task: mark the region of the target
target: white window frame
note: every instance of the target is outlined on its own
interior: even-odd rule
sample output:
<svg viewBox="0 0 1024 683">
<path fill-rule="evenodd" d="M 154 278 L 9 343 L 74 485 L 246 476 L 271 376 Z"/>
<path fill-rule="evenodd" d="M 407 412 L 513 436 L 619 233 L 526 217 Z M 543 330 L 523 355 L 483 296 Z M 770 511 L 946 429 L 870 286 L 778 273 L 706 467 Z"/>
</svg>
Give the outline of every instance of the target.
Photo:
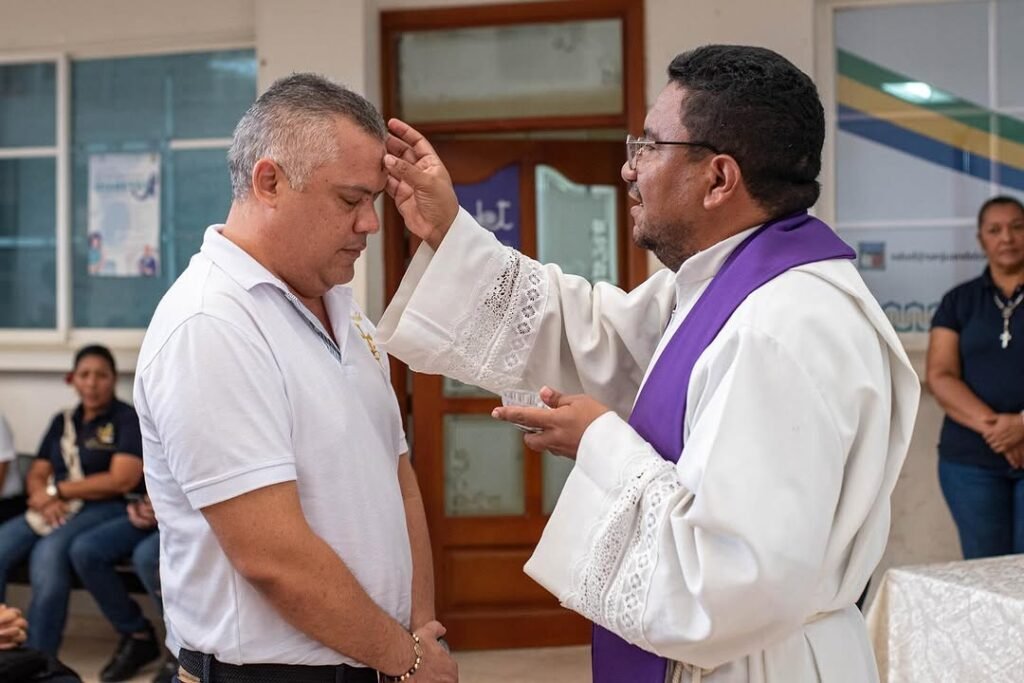
<svg viewBox="0 0 1024 683">
<path fill-rule="evenodd" d="M 173 46 L 146 45 L 101 49 L 87 49 L 70 52 L 34 52 L 0 56 L 0 66 L 46 62 L 56 64 L 55 94 L 56 126 L 55 146 L 31 148 L 0 148 L 0 159 L 55 156 L 56 160 L 56 227 L 56 327 L 47 329 L 22 329 L 0 328 L 0 371 L 66 371 L 70 356 L 77 348 L 88 343 L 100 343 L 112 347 L 122 369 L 133 371 L 146 328 L 77 328 L 73 326 L 72 292 L 71 139 L 71 67 L 74 60 L 115 59 L 233 50 L 257 50 L 253 40 L 232 40 Z M 213 149 L 223 149 L 226 153 L 231 143 L 231 137 L 218 138 L 174 139 L 167 141 L 172 151 Z"/>
<path fill-rule="evenodd" d="M 70 217 L 70 207 L 69 162 L 70 158 L 68 102 L 69 88 L 69 64 L 66 54 L 51 53 L 30 53 L 0 57 L 0 66 L 9 66 L 21 64 L 51 63 L 55 65 L 55 144 L 50 147 L 14 147 L 0 148 L 0 159 L 43 158 L 55 158 L 56 209 L 54 231 L 56 249 L 55 264 L 56 327 L 47 329 L 0 329 L 0 349 L 10 345 L 25 346 L 48 345 L 59 343 L 67 337 L 67 329 L 70 277 L 70 258 L 69 245 L 64 233 Z"/>
<path fill-rule="evenodd" d="M 920 221 L 889 221 L 884 224 L 860 223 L 839 224 L 836 220 L 836 138 L 838 131 L 837 120 L 835 40 L 835 13 L 840 10 L 871 7 L 950 4 L 973 1 L 978 4 L 987 3 L 990 35 L 994 35 L 994 29 L 997 21 L 996 0 L 817 0 L 815 11 L 815 63 L 816 79 L 825 112 L 826 136 L 823 151 L 821 180 L 822 193 L 815 212 L 837 230 L 844 228 L 883 228 L 897 226 L 905 228 L 925 227 L 939 225 L 961 226 L 968 224 L 973 227 L 975 220 L 949 219 L 945 221 L 928 220 L 927 225 Z M 987 105 L 992 111 L 997 109 L 997 92 L 998 78 L 996 58 L 998 47 L 994 41 L 989 42 L 989 101 Z M 899 338 L 908 352 L 921 353 L 927 350 L 929 334 L 925 332 L 898 333 Z M 999 186 L 990 180 L 991 195 L 995 194 Z"/>
</svg>

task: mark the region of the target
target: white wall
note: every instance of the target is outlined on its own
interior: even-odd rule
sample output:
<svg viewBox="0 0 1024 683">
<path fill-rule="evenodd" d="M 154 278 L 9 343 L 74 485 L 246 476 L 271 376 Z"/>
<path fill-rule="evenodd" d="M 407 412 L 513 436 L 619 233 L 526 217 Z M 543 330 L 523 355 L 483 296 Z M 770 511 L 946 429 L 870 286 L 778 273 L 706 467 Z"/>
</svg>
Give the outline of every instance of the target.
<svg viewBox="0 0 1024 683">
<path fill-rule="evenodd" d="M 296 71 L 311 71 L 325 75 L 379 102 L 369 91 L 379 92 L 376 78 L 371 85 L 367 76 L 368 44 L 376 44 L 376 31 L 368 31 L 370 15 L 377 15 L 359 0 L 291 0 L 284 2 L 269 0 L 255 0 L 255 41 L 259 63 L 258 91 L 264 91 L 273 81 Z M 368 299 L 369 269 L 382 280 L 383 268 L 370 268 L 366 257 L 357 261 L 354 278 L 351 283 L 356 300 L 365 306 Z M 373 239 L 374 250 L 365 256 L 382 263 L 380 234 Z"/>
<path fill-rule="evenodd" d="M 711 3 L 700 0 L 647 0 L 645 5 L 647 52 L 647 85 L 649 102 L 666 82 L 666 67 L 673 57 L 680 52 L 705 44 L 715 43 L 759 45 L 778 51 L 810 74 L 814 67 L 814 0 L 717 0 Z"/>
<path fill-rule="evenodd" d="M 697 0 L 647 0 L 645 4 L 646 57 L 645 74 L 647 105 L 651 105 L 667 82 L 666 67 L 677 54 L 701 45 L 714 43 L 759 45 L 777 51 L 807 73 L 814 75 L 814 0 L 719 0 L 712 2 Z M 662 266 L 651 253 L 648 262 L 651 273 Z"/>
<path fill-rule="evenodd" d="M 174 3 L 151 0 L 128 2 L 124 0 L 95 0 L 85 3 L 68 0 L 4 0 L 0 5 L 0 58 L 63 54 L 79 57 L 149 53 L 253 44 L 255 14 L 253 0 L 179 0 Z M 67 345 L 5 345 L 0 350 L 0 411 L 6 415 L 14 432 L 16 448 L 22 452 L 34 452 L 51 417 L 60 408 L 74 403 L 74 395 L 63 382 L 63 375 L 69 368 L 76 343 Z M 120 366 L 132 369 L 138 350 L 131 345 L 114 349 Z M 130 400 L 131 374 L 123 376 L 118 387 L 119 397 Z"/>
<path fill-rule="evenodd" d="M 137 50 L 145 51 L 171 49 L 221 42 L 251 41 L 253 33 L 253 0 L 180 0 L 170 3 L 159 0 L 91 0 L 87 2 L 72 0 L 5 0 L 0 3 L 3 19 L 0 23 L 0 55 L 72 51 L 77 55 L 120 53 Z"/>
<path fill-rule="evenodd" d="M 937 475 L 937 445 L 943 414 L 932 394 L 924 393 L 922 399 L 907 460 L 901 472 L 893 498 L 892 525 L 889 543 L 875 576 L 880 576 L 888 567 L 912 564 L 920 564 L 961 559 L 956 529 L 942 496 Z M 924 353 L 912 352 L 910 356 L 920 377 L 924 375 Z"/>
<path fill-rule="evenodd" d="M 0 0 L 0 56 L 69 52 L 72 57 L 153 52 L 243 44 L 254 45 L 260 62 L 259 87 L 294 70 L 314 70 L 334 76 L 379 102 L 378 10 L 469 4 L 460 0 L 180 0 L 172 3 L 155 0 Z M 830 114 L 830 60 L 819 53 L 831 50 L 825 2 L 810 0 L 647 0 L 645 7 L 646 41 L 646 91 L 649 104 L 666 82 L 665 67 L 676 53 L 710 42 L 759 44 L 776 49 L 804 70 L 817 75 Z M 951 524 L 938 493 L 934 462 L 940 412 L 932 399 L 926 395 L 909 460 L 895 497 L 893 540 L 884 562 L 900 564 L 953 557 L 958 553 Z M 8 416 L 20 451 L 33 451 L 54 410 L 74 400 L 60 378 L 72 354 L 69 346 L 0 349 L 0 410 Z M 380 312 L 384 284 L 379 235 L 362 260 L 353 286 L 372 315 Z M 130 344 L 116 351 L 120 364 L 133 368 L 136 349 Z M 130 376 L 121 381 L 120 396 L 129 398 Z M 828 196 L 821 215 L 831 216 Z M 922 364 L 921 353 L 914 353 L 915 362 Z"/>
</svg>

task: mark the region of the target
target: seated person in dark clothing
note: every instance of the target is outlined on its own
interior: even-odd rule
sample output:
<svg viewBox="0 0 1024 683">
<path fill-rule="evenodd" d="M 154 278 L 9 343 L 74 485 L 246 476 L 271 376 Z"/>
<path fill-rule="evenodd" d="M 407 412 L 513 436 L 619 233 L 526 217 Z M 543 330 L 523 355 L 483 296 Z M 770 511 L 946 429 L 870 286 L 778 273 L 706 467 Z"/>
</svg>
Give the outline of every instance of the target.
<svg viewBox="0 0 1024 683">
<path fill-rule="evenodd" d="M 25 509 L 25 499 L 22 488 L 21 476 L 17 464 L 17 456 L 11 431 L 8 424 L 3 415 L 0 415 L 0 523 L 23 513 Z"/>
<path fill-rule="evenodd" d="M 130 559 L 140 579 L 158 607 L 162 610 L 159 588 L 159 536 L 156 519 L 148 497 L 138 491 L 130 495 L 127 517 L 114 518 L 77 536 L 70 549 L 71 562 L 86 589 L 91 593 L 104 614 L 122 637 L 112 658 L 101 671 L 100 680 L 106 683 L 129 680 L 145 665 L 158 657 L 161 651 L 152 625 L 144 616 L 139 606 L 130 596 L 115 567 L 122 562 Z M 176 662 L 158 672 L 155 681 L 171 680 L 164 669 L 177 669 Z"/>
<path fill-rule="evenodd" d="M 52 656 L 24 648 L 23 644 L 27 638 L 28 624 L 18 609 L 0 603 L 0 683 L 33 683 L 37 682 L 56 683 L 81 683 L 81 679 Z"/>
<path fill-rule="evenodd" d="M 142 476 L 142 446 L 137 414 L 131 406 L 115 398 L 116 367 L 112 353 L 103 346 L 88 346 L 78 352 L 68 380 L 80 398 L 77 408 L 57 413 L 44 439 L 26 480 L 29 511 L 0 525 L 0 603 L 4 598 L 7 578 L 12 568 L 28 557 L 32 597 L 28 611 L 28 646 L 55 656 L 62 639 L 72 578 L 69 550 L 72 542 L 78 535 L 108 520 L 126 516 L 124 494 L 137 488 Z"/>
</svg>

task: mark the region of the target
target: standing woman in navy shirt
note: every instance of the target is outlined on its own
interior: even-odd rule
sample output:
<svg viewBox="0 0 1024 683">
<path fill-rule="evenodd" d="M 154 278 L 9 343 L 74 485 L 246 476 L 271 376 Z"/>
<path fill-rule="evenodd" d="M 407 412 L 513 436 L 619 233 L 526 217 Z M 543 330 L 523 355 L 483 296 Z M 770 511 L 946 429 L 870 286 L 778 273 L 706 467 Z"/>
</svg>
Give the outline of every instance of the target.
<svg viewBox="0 0 1024 683">
<path fill-rule="evenodd" d="M 965 559 L 1024 552 L 1024 334 L 1024 205 L 1013 197 L 999 196 L 985 202 L 978 216 L 978 237 L 989 264 L 982 275 L 951 290 L 944 297 L 932 320 L 926 372 L 928 386 L 946 413 L 939 442 L 939 474 L 942 490 L 957 526 Z"/>
<path fill-rule="evenodd" d="M 55 655 L 61 643 L 72 577 L 68 550 L 77 535 L 105 521 L 127 514 L 124 495 L 139 484 L 143 473 L 141 437 L 137 415 L 133 407 L 115 398 L 116 366 L 111 352 L 104 346 L 88 346 L 78 351 L 68 380 L 81 400 L 77 407 L 58 413 L 53 420 L 27 477 L 28 513 L 0 525 L 0 603 L 4 598 L 7 577 L 11 569 L 28 557 L 32 595 L 28 613 L 28 646 Z"/>
</svg>

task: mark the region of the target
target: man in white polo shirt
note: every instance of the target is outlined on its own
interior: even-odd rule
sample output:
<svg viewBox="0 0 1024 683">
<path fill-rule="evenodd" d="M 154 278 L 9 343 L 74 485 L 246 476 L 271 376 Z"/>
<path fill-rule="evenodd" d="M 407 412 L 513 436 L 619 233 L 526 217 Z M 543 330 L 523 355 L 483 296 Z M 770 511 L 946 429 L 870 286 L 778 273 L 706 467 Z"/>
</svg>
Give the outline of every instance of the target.
<svg viewBox="0 0 1024 683">
<path fill-rule="evenodd" d="M 237 125 L 229 158 L 234 199 L 226 224 L 209 227 L 200 251 L 158 305 L 140 352 L 134 393 L 144 440 L 146 481 L 161 529 L 161 574 L 169 648 L 180 653 L 181 681 L 323 681 L 353 683 L 410 678 L 422 682 L 457 680 L 456 665 L 437 640 L 445 630 L 434 619 L 432 570 L 425 518 L 389 376 L 387 359 L 375 346 L 372 329 L 345 286 L 369 235 L 380 229 L 373 203 L 384 187 L 383 157 L 386 128 L 378 112 L 361 96 L 315 75 L 297 74 L 278 81 L 259 98 Z"/>
</svg>

